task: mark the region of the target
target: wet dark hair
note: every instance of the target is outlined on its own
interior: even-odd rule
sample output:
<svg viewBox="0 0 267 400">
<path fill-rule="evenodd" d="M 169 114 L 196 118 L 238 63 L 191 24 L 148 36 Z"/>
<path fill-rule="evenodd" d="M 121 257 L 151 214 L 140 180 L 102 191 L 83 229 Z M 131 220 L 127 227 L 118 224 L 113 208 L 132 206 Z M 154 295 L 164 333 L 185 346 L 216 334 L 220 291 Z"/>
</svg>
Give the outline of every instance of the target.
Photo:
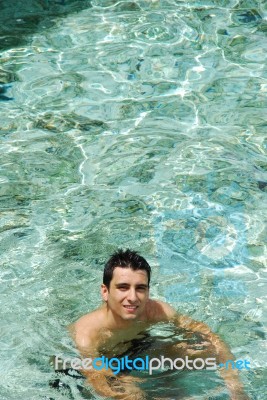
<svg viewBox="0 0 267 400">
<path fill-rule="evenodd" d="M 141 256 L 136 252 L 129 249 L 125 250 L 119 249 L 114 253 L 112 254 L 110 258 L 105 265 L 104 269 L 103 278 L 103 283 L 109 290 L 110 283 L 113 276 L 113 272 L 116 267 L 126 268 L 130 268 L 135 271 L 136 270 L 143 270 L 147 272 L 148 280 L 148 287 L 150 282 L 151 268 L 147 261 Z"/>
</svg>

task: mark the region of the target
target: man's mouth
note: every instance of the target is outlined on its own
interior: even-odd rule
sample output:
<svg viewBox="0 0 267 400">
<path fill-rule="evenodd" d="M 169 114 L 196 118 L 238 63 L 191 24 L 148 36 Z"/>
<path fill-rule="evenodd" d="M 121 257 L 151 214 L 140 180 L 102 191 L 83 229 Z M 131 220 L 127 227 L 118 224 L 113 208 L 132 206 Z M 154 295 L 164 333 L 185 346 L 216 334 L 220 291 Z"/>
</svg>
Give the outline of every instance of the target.
<svg viewBox="0 0 267 400">
<path fill-rule="evenodd" d="M 130 311 L 134 311 L 137 310 L 138 306 L 126 305 L 123 306 L 123 307 Z"/>
</svg>

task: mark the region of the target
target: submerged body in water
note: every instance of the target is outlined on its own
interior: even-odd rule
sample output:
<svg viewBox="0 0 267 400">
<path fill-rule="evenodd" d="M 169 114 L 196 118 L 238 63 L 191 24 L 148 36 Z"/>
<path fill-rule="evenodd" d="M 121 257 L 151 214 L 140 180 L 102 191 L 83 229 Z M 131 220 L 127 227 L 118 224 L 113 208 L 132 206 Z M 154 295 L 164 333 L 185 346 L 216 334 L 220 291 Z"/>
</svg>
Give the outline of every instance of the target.
<svg viewBox="0 0 267 400">
<path fill-rule="evenodd" d="M 200 341 L 193 343 L 177 340 L 172 343 L 163 342 L 161 346 L 153 346 L 151 340 L 143 343 L 149 347 L 140 347 L 141 351 L 148 350 L 152 357 L 162 356 L 176 359 L 178 357 L 212 357 L 219 363 L 224 363 L 234 357 L 226 344 L 203 323 L 179 314 L 167 303 L 149 298 L 150 267 L 144 258 L 137 253 L 129 250 L 124 251 L 119 250 L 106 263 L 101 291 L 104 305 L 92 312 L 83 316 L 70 327 L 70 332 L 83 359 L 99 359 L 103 355 L 108 358 L 121 357 L 129 352 L 132 346 L 137 343 L 138 336 L 156 324 L 161 323 L 172 323 L 174 327 L 186 331 L 189 336 L 196 334 Z M 98 394 L 115 398 L 125 398 L 143 399 L 146 395 L 137 384 L 136 380 L 130 376 L 125 376 L 124 372 L 129 373 L 129 367 L 118 376 L 114 376 L 114 371 L 110 368 L 97 367 L 88 369 L 83 368 L 82 372 Z M 248 400 L 236 371 L 221 370 L 220 373 L 226 384 L 232 400 Z M 132 355 L 137 356 L 138 352 L 134 349 Z"/>
</svg>

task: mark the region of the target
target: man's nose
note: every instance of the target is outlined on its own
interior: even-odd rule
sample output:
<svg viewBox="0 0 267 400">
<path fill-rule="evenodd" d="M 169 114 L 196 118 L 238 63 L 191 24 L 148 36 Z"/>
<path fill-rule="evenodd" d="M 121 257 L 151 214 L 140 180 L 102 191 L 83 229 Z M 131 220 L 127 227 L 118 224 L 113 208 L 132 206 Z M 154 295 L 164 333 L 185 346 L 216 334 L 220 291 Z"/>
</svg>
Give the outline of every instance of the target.
<svg viewBox="0 0 267 400">
<path fill-rule="evenodd" d="M 134 288 L 133 288 L 129 290 L 128 293 L 128 300 L 132 302 L 134 302 L 138 299 L 137 298 L 136 292 Z"/>
</svg>

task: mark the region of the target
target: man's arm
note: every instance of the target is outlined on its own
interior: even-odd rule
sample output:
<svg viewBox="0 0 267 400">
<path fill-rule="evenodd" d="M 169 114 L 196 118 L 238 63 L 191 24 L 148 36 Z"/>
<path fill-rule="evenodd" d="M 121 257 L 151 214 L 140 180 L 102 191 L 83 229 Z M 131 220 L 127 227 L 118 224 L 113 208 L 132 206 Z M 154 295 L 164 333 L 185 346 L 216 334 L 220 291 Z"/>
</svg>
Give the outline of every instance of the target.
<svg viewBox="0 0 267 400">
<path fill-rule="evenodd" d="M 106 397 L 123 400 L 142 400 L 145 398 L 144 393 L 135 383 L 138 379 L 128 376 L 117 376 L 110 368 L 106 369 L 104 368 L 100 370 L 95 369 L 90 365 L 91 368 L 82 369 L 81 371 L 86 378 L 86 382 L 90 384 L 98 394 Z M 79 351 L 82 360 L 90 358 L 92 360 L 100 356 L 98 350 L 99 333 L 96 330 L 92 329 L 88 333 L 88 329 L 83 329 L 83 327 L 71 326 L 70 331 L 71 335 L 75 342 L 76 346 Z"/>
<path fill-rule="evenodd" d="M 128 400 L 134 399 L 135 400 L 142 400 L 145 398 L 144 393 L 134 382 L 136 380 L 132 377 L 128 376 L 122 377 L 115 376 L 113 372 L 110 369 L 102 371 L 90 370 L 82 370 L 83 374 L 87 377 L 87 382 L 91 384 L 95 391 L 99 394 L 103 396 L 115 399 Z"/>
<path fill-rule="evenodd" d="M 195 321 L 188 317 L 177 315 L 173 318 L 173 322 L 178 326 L 184 329 L 188 330 L 192 332 L 196 332 L 200 333 L 204 340 L 207 340 L 211 344 L 215 351 L 214 355 L 216 359 L 218 364 L 222 363 L 225 364 L 229 360 L 234 360 L 235 358 L 226 344 L 219 336 L 213 333 L 207 325 L 201 322 Z M 229 368 L 223 368 L 219 370 L 220 374 L 224 380 L 226 385 L 228 389 L 232 400 L 249 400 L 249 398 L 244 391 L 244 389 L 238 375 L 238 371 L 235 369 Z"/>
<path fill-rule="evenodd" d="M 171 306 L 166 303 L 160 303 L 159 304 L 162 308 L 162 318 L 173 323 L 178 327 L 190 332 L 200 334 L 204 342 L 208 342 L 212 350 L 214 349 L 214 354 L 209 354 L 208 357 L 214 356 L 219 364 L 221 363 L 225 364 L 226 361 L 235 359 L 229 348 L 218 335 L 213 333 L 209 327 L 205 323 L 193 320 L 192 318 L 178 314 Z M 237 369 L 220 369 L 219 371 L 230 393 L 231 400 L 249 400 L 249 398 L 244 391 L 243 385 L 239 378 Z"/>
</svg>

